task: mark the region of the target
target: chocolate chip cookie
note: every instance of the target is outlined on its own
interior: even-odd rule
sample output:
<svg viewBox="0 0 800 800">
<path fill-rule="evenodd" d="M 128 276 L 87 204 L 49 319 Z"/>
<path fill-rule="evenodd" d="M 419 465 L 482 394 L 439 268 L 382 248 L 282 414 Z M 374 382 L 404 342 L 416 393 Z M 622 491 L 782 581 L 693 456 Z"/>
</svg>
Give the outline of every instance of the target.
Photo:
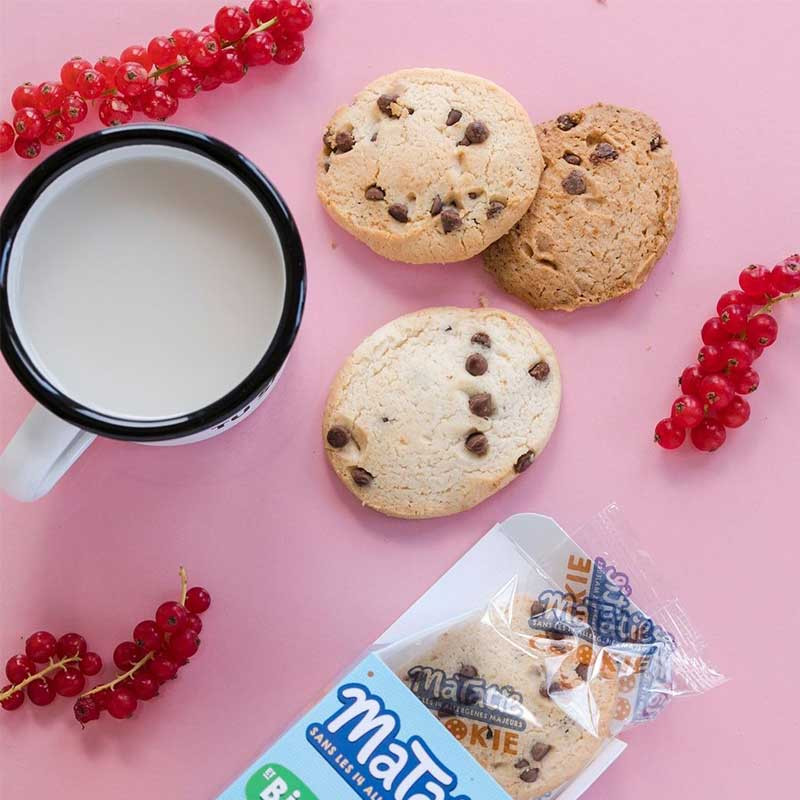
<svg viewBox="0 0 800 800">
<path fill-rule="evenodd" d="M 530 628 L 529 619 L 543 604 L 520 592 L 507 609 L 491 606 L 483 616 L 445 631 L 431 646 L 398 671 L 398 675 L 497 782 L 505 789 L 513 800 L 531 800 L 564 785 L 592 761 L 609 736 L 609 725 L 614 716 L 618 689 L 616 665 L 578 637 L 558 634 L 556 639 Z"/>
<path fill-rule="evenodd" d="M 555 354 L 542 335 L 521 318 L 499 309 L 428 308 L 392 321 L 362 341 L 340 370 L 330 391 L 323 422 L 326 455 L 339 478 L 363 504 L 388 515 L 407 518 L 437 517 L 465 511 L 493 494 L 524 472 L 528 481 L 557 421 L 561 395 L 560 373 Z"/>
<path fill-rule="evenodd" d="M 678 175 L 669 143 L 656 121 L 638 111 L 602 104 L 563 114 L 536 128 L 546 163 L 537 196 L 530 209 L 512 230 L 483 253 L 486 266 L 503 288 L 537 308 L 568 310 L 603 302 L 640 288 L 665 250 L 675 230 L 679 203 Z"/>
<path fill-rule="evenodd" d="M 377 79 L 358 94 L 353 102 L 335 113 L 323 135 L 323 151 L 319 161 L 317 188 L 319 197 L 333 219 L 376 252 L 388 258 L 412 263 L 451 262 L 471 258 L 505 233 L 520 219 L 535 197 L 543 162 L 534 129 L 523 107 L 505 90 L 482 78 L 450 70 L 421 68 L 404 70 Z"/>
</svg>

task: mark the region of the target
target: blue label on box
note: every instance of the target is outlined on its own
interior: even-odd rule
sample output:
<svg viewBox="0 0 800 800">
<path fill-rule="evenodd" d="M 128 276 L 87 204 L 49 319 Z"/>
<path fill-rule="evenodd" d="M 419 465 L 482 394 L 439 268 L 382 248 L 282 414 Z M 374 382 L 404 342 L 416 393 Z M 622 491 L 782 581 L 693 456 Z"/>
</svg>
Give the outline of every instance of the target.
<svg viewBox="0 0 800 800">
<path fill-rule="evenodd" d="M 508 795 L 478 764 L 450 733 L 376 656 L 369 655 L 313 708 L 294 725 L 216 800 L 352 800 L 356 797 L 372 800 L 508 800 Z"/>
</svg>

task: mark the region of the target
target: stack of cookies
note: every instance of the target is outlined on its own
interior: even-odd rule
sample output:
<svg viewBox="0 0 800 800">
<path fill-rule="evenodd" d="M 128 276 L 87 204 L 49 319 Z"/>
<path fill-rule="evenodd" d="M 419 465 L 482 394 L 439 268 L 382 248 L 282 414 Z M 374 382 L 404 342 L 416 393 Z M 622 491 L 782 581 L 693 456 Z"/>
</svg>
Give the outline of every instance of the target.
<svg viewBox="0 0 800 800">
<path fill-rule="evenodd" d="M 462 261 L 483 252 L 486 265 L 501 287 L 539 309 L 571 310 L 623 295 L 641 286 L 669 242 L 675 228 L 679 199 L 677 171 L 668 142 L 655 121 L 639 111 L 601 104 L 568 113 L 534 128 L 524 108 L 508 93 L 486 79 L 449 70 L 420 68 L 400 71 L 374 81 L 334 115 L 324 133 L 317 192 L 326 209 L 339 224 L 378 253 L 390 259 L 414 263 Z"/>
</svg>

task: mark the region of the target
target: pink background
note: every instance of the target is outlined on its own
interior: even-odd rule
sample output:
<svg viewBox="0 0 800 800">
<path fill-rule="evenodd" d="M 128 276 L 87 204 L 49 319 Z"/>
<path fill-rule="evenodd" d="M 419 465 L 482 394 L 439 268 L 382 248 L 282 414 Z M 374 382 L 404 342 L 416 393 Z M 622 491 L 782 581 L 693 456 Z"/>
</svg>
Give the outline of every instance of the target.
<svg viewBox="0 0 800 800">
<path fill-rule="evenodd" d="M 213 798 L 354 658 L 495 521 L 525 509 L 548 513 L 572 529 L 612 500 L 618 501 L 707 640 L 709 655 L 731 681 L 711 694 L 675 702 L 657 722 L 628 732 L 629 750 L 587 796 L 633 798 L 786 796 L 796 761 L 798 630 L 796 508 L 800 308 L 780 307 L 781 341 L 758 364 L 764 384 L 753 400 L 753 419 L 716 456 L 661 452 L 650 443 L 652 428 L 676 395 L 675 378 L 696 352 L 699 327 L 744 265 L 755 260 L 772 263 L 798 248 L 800 208 L 796 35 L 800 17 L 794 0 L 675 0 L 668 2 L 570 0 L 439 0 L 329 0 L 320 3 L 304 59 L 293 67 L 256 70 L 239 85 L 187 103 L 175 121 L 222 137 L 254 159 L 276 183 L 298 219 L 308 255 L 310 294 L 304 324 L 286 374 L 265 406 L 238 428 L 212 442 L 164 450 L 99 440 L 50 496 L 29 507 L 0 498 L 0 655 L 5 661 L 34 629 L 80 630 L 104 656 L 162 601 L 175 595 L 179 563 L 214 594 L 200 654 L 175 682 L 127 723 L 107 719 L 81 732 L 64 698 L 46 710 L 30 708 L 0 717 L 0 793 L 2 797 Z M 513 92 L 539 121 L 600 99 L 641 108 L 661 121 L 680 166 L 683 198 L 679 228 L 668 253 L 643 289 L 626 300 L 571 315 L 534 312 L 498 290 L 478 262 L 413 268 L 379 259 L 328 221 L 314 195 L 315 159 L 328 115 L 374 76 L 414 65 L 445 66 L 485 75 Z M 543 330 L 559 352 L 566 384 L 561 423 L 536 469 L 472 512 L 440 521 L 398 522 L 361 509 L 334 479 L 323 458 L 319 421 L 329 383 L 342 359 L 373 329 L 400 314 L 433 304 L 476 305 L 480 297 L 526 316 Z M 6 99 L 18 81 L 54 78 L 64 58 L 79 53 L 93 58 L 185 24 L 197 28 L 212 20 L 217 4 L 198 0 L 37 0 L 0 2 L 0 95 Z M 32 405 L 3 363 L 0 369 L 0 446 L 7 442 Z M 0 200 L 4 201 L 30 166 L 7 156 L 0 159 Z"/>
</svg>

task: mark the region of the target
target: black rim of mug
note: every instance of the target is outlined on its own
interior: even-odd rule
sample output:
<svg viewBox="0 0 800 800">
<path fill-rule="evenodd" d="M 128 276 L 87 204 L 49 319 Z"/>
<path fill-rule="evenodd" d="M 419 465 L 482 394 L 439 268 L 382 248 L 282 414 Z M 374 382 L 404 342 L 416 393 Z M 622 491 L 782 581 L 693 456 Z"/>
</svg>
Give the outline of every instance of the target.
<svg viewBox="0 0 800 800">
<path fill-rule="evenodd" d="M 25 178 L 9 200 L 0 218 L 0 349 L 14 375 L 34 398 L 53 413 L 71 424 L 106 437 L 136 441 L 162 441 L 190 436 L 215 428 L 252 403 L 267 390 L 282 368 L 296 337 L 301 322 L 306 293 L 305 257 L 299 233 L 288 207 L 268 178 L 247 158 L 229 145 L 205 134 L 183 128 L 144 124 L 105 129 L 85 136 L 65 146 L 48 158 Z M 92 157 L 116 148 L 146 144 L 171 146 L 199 154 L 225 168 L 249 189 L 268 214 L 276 228 L 284 260 L 286 283 L 283 311 L 271 343 L 259 362 L 249 375 L 228 393 L 210 405 L 188 414 L 154 420 L 130 420 L 96 411 L 66 396 L 41 372 L 23 347 L 12 320 L 8 294 L 9 269 L 14 242 L 24 219 L 45 189 L 68 170 Z"/>
</svg>

